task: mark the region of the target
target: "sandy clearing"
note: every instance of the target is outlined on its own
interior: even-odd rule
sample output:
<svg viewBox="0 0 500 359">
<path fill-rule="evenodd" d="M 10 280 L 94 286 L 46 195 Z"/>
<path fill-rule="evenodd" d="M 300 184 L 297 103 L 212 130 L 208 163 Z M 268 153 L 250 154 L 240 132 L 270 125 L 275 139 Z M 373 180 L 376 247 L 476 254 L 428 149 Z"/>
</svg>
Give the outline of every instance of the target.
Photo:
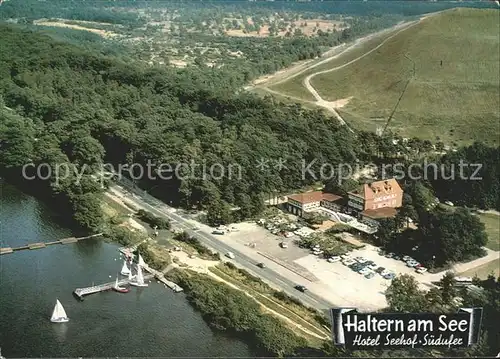
<svg viewBox="0 0 500 359">
<path fill-rule="evenodd" d="M 146 233 L 148 232 L 146 228 L 141 224 L 139 222 L 132 218 L 128 218 L 128 224 L 133 228 L 139 231 Z"/>
<path fill-rule="evenodd" d="M 329 102 L 331 107 L 337 108 L 341 108 L 347 105 L 353 97 L 354 96 L 350 96 L 350 97 L 343 99 L 341 99 L 334 101 Z"/>
<path fill-rule="evenodd" d="M 169 60 L 169 64 L 179 68 L 184 68 L 188 65 L 186 61 L 180 60 Z"/>
<path fill-rule="evenodd" d="M 38 21 L 33 23 L 36 25 L 43 26 L 57 27 L 75 29 L 73 30 L 78 30 L 85 31 L 97 34 L 105 38 L 109 38 L 118 36 L 119 35 L 113 32 L 97 29 L 95 29 L 84 27 L 78 25 L 62 23 L 63 22 L 42 21 Z"/>
</svg>

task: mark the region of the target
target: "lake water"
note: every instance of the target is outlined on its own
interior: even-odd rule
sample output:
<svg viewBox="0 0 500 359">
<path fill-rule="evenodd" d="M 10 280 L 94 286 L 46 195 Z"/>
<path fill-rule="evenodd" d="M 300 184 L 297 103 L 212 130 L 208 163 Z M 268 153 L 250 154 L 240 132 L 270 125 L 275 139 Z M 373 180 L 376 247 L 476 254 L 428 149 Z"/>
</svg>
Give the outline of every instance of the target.
<svg viewBox="0 0 500 359">
<path fill-rule="evenodd" d="M 238 357 L 255 355 L 245 343 L 211 330 L 196 311 L 189 304 L 182 293 L 176 294 L 154 281 L 146 288 L 134 288 L 128 293 L 105 292 L 89 296 L 81 303 L 72 295 L 73 289 L 114 280 L 122 265 L 119 259 L 118 247 L 98 239 L 92 239 L 73 244 L 63 245 L 58 244 L 37 250 L 26 250 L 0 256 L 0 346 L 5 357 L 118 357 L 147 357 L 151 356 L 162 357 Z M 46 242 L 72 236 L 71 232 L 57 223 L 57 216 L 36 199 L 23 193 L 0 180 L 0 242 L 2 247 L 14 247 L 37 242 Z M 61 301 L 70 319 L 69 323 L 55 324 L 50 322 L 50 317 L 57 298 Z"/>
</svg>

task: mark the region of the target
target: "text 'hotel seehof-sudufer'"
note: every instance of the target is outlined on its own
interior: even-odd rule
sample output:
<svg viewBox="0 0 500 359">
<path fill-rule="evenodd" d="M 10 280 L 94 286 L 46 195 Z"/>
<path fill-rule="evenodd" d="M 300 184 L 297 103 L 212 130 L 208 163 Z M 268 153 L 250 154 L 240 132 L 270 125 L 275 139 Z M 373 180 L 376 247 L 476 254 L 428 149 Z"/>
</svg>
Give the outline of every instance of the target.
<svg viewBox="0 0 500 359">
<path fill-rule="evenodd" d="M 335 308 L 331 310 L 333 339 L 335 345 L 356 349 L 405 348 L 438 347 L 455 348 L 466 347 L 477 343 L 479 337 L 482 317 L 482 308 L 462 308 L 455 313 L 443 314 L 421 313 L 358 313 L 355 308 Z"/>
</svg>

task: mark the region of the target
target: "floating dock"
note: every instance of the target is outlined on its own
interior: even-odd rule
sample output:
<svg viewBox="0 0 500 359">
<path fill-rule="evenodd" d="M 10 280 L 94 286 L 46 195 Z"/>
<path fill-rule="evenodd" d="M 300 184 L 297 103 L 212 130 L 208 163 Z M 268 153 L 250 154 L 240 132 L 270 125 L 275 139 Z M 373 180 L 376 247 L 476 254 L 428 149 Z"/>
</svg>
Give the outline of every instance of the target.
<svg viewBox="0 0 500 359">
<path fill-rule="evenodd" d="M 96 234 L 89 236 L 81 237 L 75 238 L 77 237 L 73 237 L 65 238 L 60 240 L 49 242 L 40 242 L 36 243 L 28 244 L 24 246 L 14 248 L 10 247 L 6 247 L 0 248 L 0 255 L 7 254 L 23 250 L 32 250 L 45 248 L 48 246 L 56 244 L 68 244 L 77 242 L 81 240 L 97 237 L 103 236 L 103 232 L 98 234 Z"/>
<path fill-rule="evenodd" d="M 164 275 L 166 273 L 170 270 L 174 268 L 172 265 L 167 266 L 163 273 L 152 268 L 150 268 L 147 264 L 143 266 L 144 270 L 151 274 L 159 281 L 171 289 L 176 293 L 183 291 L 183 288 L 178 285 L 177 284 L 166 279 Z M 137 246 L 130 248 L 120 248 L 119 251 L 126 256 L 131 256 L 132 252 L 136 250 Z"/>
<path fill-rule="evenodd" d="M 103 283 L 105 284 L 96 285 L 89 287 L 82 288 L 78 288 L 74 290 L 73 294 L 81 300 L 83 300 L 83 297 L 88 295 L 97 293 L 110 290 L 114 287 L 116 281 L 112 281 L 114 282 Z M 117 281 L 119 286 L 126 284 L 129 284 L 130 282 L 128 278 Z M 146 275 L 143 279 L 148 280 L 150 279 L 154 276 L 150 275 Z"/>
</svg>

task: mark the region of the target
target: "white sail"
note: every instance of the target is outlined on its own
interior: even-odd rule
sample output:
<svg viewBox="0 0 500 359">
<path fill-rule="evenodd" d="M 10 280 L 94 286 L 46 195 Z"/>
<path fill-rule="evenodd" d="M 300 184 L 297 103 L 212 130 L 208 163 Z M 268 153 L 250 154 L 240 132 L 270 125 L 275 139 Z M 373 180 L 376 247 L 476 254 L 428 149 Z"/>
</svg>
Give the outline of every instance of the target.
<svg viewBox="0 0 500 359">
<path fill-rule="evenodd" d="M 145 264 L 145 263 L 141 255 L 139 253 L 138 255 L 138 265 L 140 266 L 144 266 Z"/>
<path fill-rule="evenodd" d="M 133 277 L 131 269 L 128 274 L 128 279 L 131 280 L 132 280 Z"/>
<path fill-rule="evenodd" d="M 130 269 L 128 268 L 126 260 L 125 260 L 121 270 L 121 274 L 124 275 L 129 275 L 130 271 Z"/>
<path fill-rule="evenodd" d="M 115 284 L 115 288 L 118 288 L 118 278 L 116 278 Z"/>
<path fill-rule="evenodd" d="M 51 321 L 54 322 L 65 322 L 69 320 L 65 311 L 61 303 L 57 300 L 52 314 Z"/>
<path fill-rule="evenodd" d="M 142 284 L 144 284 L 144 280 L 142 272 L 141 266 L 138 266 L 137 269 L 137 277 L 136 279 L 137 283 Z"/>
</svg>

